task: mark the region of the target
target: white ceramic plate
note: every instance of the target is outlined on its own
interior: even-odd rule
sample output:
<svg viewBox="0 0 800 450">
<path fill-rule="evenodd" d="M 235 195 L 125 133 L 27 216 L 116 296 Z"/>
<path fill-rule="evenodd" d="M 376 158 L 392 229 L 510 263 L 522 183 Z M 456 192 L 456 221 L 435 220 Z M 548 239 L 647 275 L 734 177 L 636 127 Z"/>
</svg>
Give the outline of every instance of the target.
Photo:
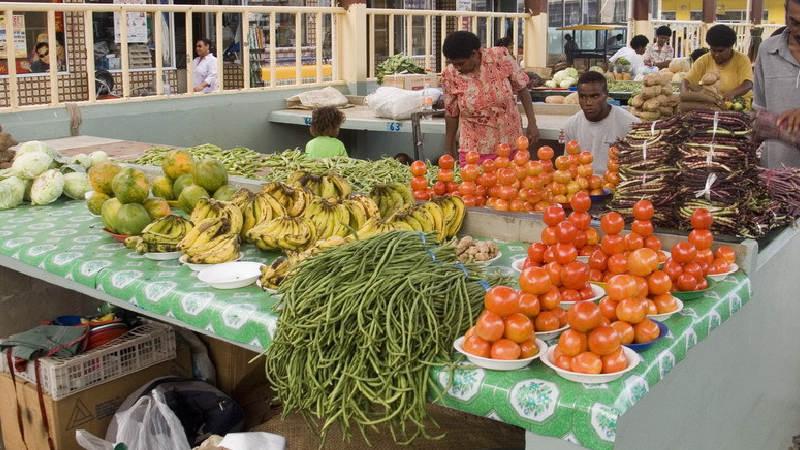
<svg viewBox="0 0 800 450">
<path fill-rule="evenodd" d="M 218 265 L 220 264 L 205 264 L 188 263 L 188 256 L 184 254 L 180 257 L 179 261 L 188 267 L 193 271 L 198 272 L 206 268 Z M 233 261 L 239 261 L 242 257 L 241 252 L 238 257 Z M 225 264 L 227 263 L 220 263 Z"/>
<path fill-rule="evenodd" d="M 499 250 L 497 254 L 495 257 L 485 261 L 474 261 L 475 264 L 482 266 L 487 266 L 498 260 L 502 255 L 502 254 Z"/>
<path fill-rule="evenodd" d="M 569 325 L 566 325 L 556 330 L 550 331 L 539 331 L 535 332 L 536 338 L 541 339 L 548 342 L 552 341 L 560 337 L 561 333 L 569 328 Z"/>
<path fill-rule="evenodd" d="M 269 288 L 265 288 L 263 287 L 259 276 L 256 280 L 255 283 L 257 286 L 266 292 L 273 295 L 274 296 L 279 297 L 280 295 L 276 289 Z"/>
<path fill-rule="evenodd" d="M 262 263 L 254 262 L 229 262 L 221 264 L 212 265 L 201 270 L 198 274 L 198 279 L 203 282 L 217 289 L 235 289 L 247 286 L 256 281 L 260 276 Z"/>
<path fill-rule="evenodd" d="M 549 348 L 547 352 L 541 357 L 542 361 L 564 379 L 578 383 L 589 384 L 607 383 L 615 380 L 621 377 L 635 368 L 641 360 L 641 357 L 634 351 L 622 345 L 623 351 L 628 361 L 628 366 L 625 370 L 611 374 L 582 374 L 564 370 L 560 368 L 552 361 L 552 357 L 555 346 Z"/>
<path fill-rule="evenodd" d="M 594 295 L 593 297 L 585 300 L 580 301 L 588 301 L 595 302 L 599 300 L 606 295 L 604 288 L 594 283 L 590 283 L 590 285 Z M 568 308 L 578 302 L 575 301 L 561 301 L 560 306 L 564 309 L 570 309 Z"/>
<path fill-rule="evenodd" d="M 521 273 L 523 269 L 524 264 L 527 259 L 527 257 L 524 257 L 517 259 L 512 262 L 512 268 L 518 272 Z"/>
<path fill-rule="evenodd" d="M 721 274 L 712 275 L 708 275 L 708 277 L 715 281 L 721 281 L 727 277 L 729 275 L 734 273 L 738 271 L 739 269 L 738 265 L 736 263 L 732 263 L 729 267 L 729 271 L 725 273 Z"/>
<path fill-rule="evenodd" d="M 513 360 L 500 360 L 482 357 L 470 354 L 463 349 L 463 342 L 465 338 L 463 336 L 454 341 L 454 346 L 455 350 L 464 355 L 474 364 L 484 369 L 499 371 L 508 371 L 517 370 L 523 368 L 542 355 L 548 350 L 547 344 L 540 339 L 536 339 L 536 343 L 539 351 L 535 356 L 523 359 Z"/>
<path fill-rule="evenodd" d="M 677 309 L 672 312 L 654 315 L 648 315 L 647 317 L 651 319 L 659 322 L 663 322 L 665 321 L 674 315 L 680 312 L 684 308 L 684 304 L 682 300 L 678 298 L 673 296 L 676 301 Z"/>
<path fill-rule="evenodd" d="M 152 252 L 144 253 L 145 258 L 157 261 L 162 261 L 178 259 L 181 255 L 181 251 L 176 251 L 174 252 L 166 252 L 160 253 Z"/>
</svg>

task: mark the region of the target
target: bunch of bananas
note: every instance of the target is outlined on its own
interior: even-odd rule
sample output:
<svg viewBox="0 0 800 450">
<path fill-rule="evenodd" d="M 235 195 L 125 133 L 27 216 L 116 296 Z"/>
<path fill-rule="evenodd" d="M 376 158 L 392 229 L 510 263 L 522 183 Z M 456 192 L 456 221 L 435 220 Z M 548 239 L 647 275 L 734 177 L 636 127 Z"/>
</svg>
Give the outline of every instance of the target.
<svg viewBox="0 0 800 450">
<path fill-rule="evenodd" d="M 349 237 L 345 238 L 337 236 L 334 236 L 327 239 L 317 241 L 314 245 L 299 253 L 290 253 L 285 257 L 279 257 L 270 265 L 265 265 L 261 267 L 261 276 L 260 280 L 262 288 L 267 289 L 276 289 L 287 277 L 291 276 L 293 270 L 304 260 L 325 250 L 339 246 L 352 241 L 355 238 Z"/>
<path fill-rule="evenodd" d="M 243 216 L 242 211 L 237 205 L 232 202 L 215 200 L 210 198 L 201 198 L 197 203 L 191 214 L 190 219 L 192 223 L 196 225 L 200 223 L 205 219 L 228 218 L 231 230 L 238 235 L 241 231 L 243 226 Z"/>
<path fill-rule="evenodd" d="M 463 221 L 466 214 L 466 206 L 461 198 L 457 196 L 448 196 L 444 197 L 438 197 L 432 200 L 440 206 L 443 212 L 445 234 L 444 232 L 444 237 L 448 239 L 454 237 L 462 227 Z"/>
<path fill-rule="evenodd" d="M 396 220 L 392 217 L 388 219 L 383 219 L 379 217 L 371 217 L 357 232 L 357 239 L 362 240 L 378 234 L 387 233 L 393 231 L 415 231 L 406 221 Z"/>
<path fill-rule="evenodd" d="M 294 188 L 282 183 L 272 182 L 263 185 L 261 192 L 274 198 L 285 210 L 285 214 L 291 217 L 297 217 L 302 215 L 313 196 L 310 192 L 302 188 Z"/>
<path fill-rule="evenodd" d="M 192 228 L 178 244 L 178 248 L 186 255 L 189 262 L 197 264 L 217 264 L 236 260 L 239 256 L 239 232 L 241 228 L 241 214 L 239 218 L 239 227 L 235 229 L 231 220 L 227 215 L 219 217 L 203 219 Z"/>
<path fill-rule="evenodd" d="M 403 211 L 397 212 L 390 218 L 390 222 L 402 222 L 408 224 L 413 230 L 428 233 L 436 233 L 438 237 L 439 242 L 443 242 L 446 236 L 447 230 L 445 226 L 444 215 L 442 208 L 437 203 L 431 202 L 425 202 L 413 206 Z"/>
<path fill-rule="evenodd" d="M 310 202 L 304 213 L 304 217 L 308 218 L 315 226 L 317 239 L 323 240 L 333 236 L 346 236 L 349 232 L 350 215 L 347 207 L 342 203 L 335 200 L 329 201 L 323 198 L 318 197 Z"/>
<path fill-rule="evenodd" d="M 408 186 L 402 183 L 394 183 L 390 184 L 381 184 L 375 185 L 369 195 L 378 207 L 382 218 L 386 219 L 394 213 L 414 204 L 414 199 Z"/>
<path fill-rule="evenodd" d="M 262 193 L 255 194 L 246 189 L 241 189 L 234 194 L 231 202 L 238 206 L 242 212 L 243 218 L 243 225 L 240 233 L 243 239 L 246 238 L 246 233 L 254 227 L 270 220 L 274 217 L 279 217 L 285 215 L 285 210 L 282 205 L 278 203 L 276 199 L 269 195 Z"/>
<path fill-rule="evenodd" d="M 138 253 L 162 253 L 177 251 L 177 246 L 183 238 L 193 227 L 192 223 L 181 217 L 173 215 L 169 215 L 153 222 L 146 226 L 143 231 L 134 248 Z"/>
<path fill-rule="evenodd" d="M 277 250 L 298 252 L 307 248 L 316 242 L 317 237 L 315 224 L 309 219 L 305 217 L 293 217 L 286 216 L 273 219 L 265 223 L 256 226 L 246 233 L 248 241 L 254 243 L 259 249 L 266 250 Z"/>
<path fill-rule="evenodd" d="M 349 227 L 354 230 L 359 230 L 370 218 L 380 216 L 380 212 L 376 203 L 369 196 L 358 194 L 353 194 L 343 203 L 349 212 Z"/>
<path fill-rule="evenodd" d="M 329 172 L 323 175 L 319 175 L 304 171 L 298 170 L 291 174 L 287 181 L 289 185 L 306 189 L 317 196 L 330 200 L 343 200 L 347 198 L 353 190 L 350 185 L 344 178 L 333 172 Z"/>
</svg>

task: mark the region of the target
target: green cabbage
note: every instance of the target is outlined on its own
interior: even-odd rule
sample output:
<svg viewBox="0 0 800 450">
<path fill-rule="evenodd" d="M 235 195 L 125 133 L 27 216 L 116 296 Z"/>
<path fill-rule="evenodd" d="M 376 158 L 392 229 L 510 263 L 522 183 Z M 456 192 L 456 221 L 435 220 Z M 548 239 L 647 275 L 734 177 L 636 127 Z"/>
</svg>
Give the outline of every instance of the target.
<svg viewBox="0 0 800 450">
<path fill-rule="evenodd" d="M 50 167 L 53 162 L 53 158 L 48 154 L 44 152 L 28 152 L 21 154 L 17 154 L 12 165 L 12 168 L 17 176 L 24 179 L 33 179 L 46 171 Z"/>
<path fill-rule="evenodd" d="M 16 177 L 10 177 L 0 182 L 0 210 L 13 208 L 22 203 L 25 190 L 25 185 L 24 181 Z"/>
<path fill-rule="evenodd" d="M 79 153 L 72 158 L 71 163 L 74 164 L 78 164 L 87 169 L 91 167 L 92 163 L 91 157 L 83 153 Z"/>
<path fill-rule="evenodd" d="M 52 169 L 45 172 L 34 179 L 31 189 L 31 203 L 38 205 L 45 205 L 53 202 L 61 196 L 64 188 L 64 175 L 56 169 Z"/>
<path fill-rule="evenodd" d="M 109 158 L 106 152 L 102 151 L 95 151 L 89 155 L 91 161 L 90 165 L 95 165 L 101 162 L 104 162 L 109 160 Z"/>
<path fill-rule="evenodd" d="M 87 192 L 91 190 L 86 173 L 76 172 L 70 172 L 63 176 L 64 183 L 63 192 L 68 198 L 83 200 Z"/>
</svg>

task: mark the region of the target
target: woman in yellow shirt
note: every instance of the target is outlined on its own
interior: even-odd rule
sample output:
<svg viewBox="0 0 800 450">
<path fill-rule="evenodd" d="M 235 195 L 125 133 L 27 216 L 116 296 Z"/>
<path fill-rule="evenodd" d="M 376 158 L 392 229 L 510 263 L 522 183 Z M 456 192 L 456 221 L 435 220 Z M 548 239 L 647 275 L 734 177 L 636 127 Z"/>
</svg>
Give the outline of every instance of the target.
<svg viewBox="0 0 800 450">
<path fill-rule="evenodd" d="M 747 56 L 733 49 L 737 39 L 736 31 L 725 25 L 716 25 L 707 30 L 706 41 L 710 48 L 709 52 L 695 61 L 684 81 L 684 87 L 688 89 L 688 82 L 697 85 L 706 73 L 717 73 L 720 78 L 719 86 L 720 94 L 729 101 L 737 97 L 752 97 L 753 73 L 751 62 Z"/>
</svg>

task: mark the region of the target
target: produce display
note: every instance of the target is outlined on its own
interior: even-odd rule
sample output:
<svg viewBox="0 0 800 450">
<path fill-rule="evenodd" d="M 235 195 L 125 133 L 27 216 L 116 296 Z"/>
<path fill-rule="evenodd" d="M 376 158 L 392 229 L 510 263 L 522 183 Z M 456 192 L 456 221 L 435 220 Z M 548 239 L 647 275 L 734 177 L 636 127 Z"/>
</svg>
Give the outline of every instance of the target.
<svg viewBox="0 0 800 450">
<path fill-rule="evenodd" d="M 265 354 L 267 377 L 276 390 L 285 413 L 299 412 L 322 423 L 318 431 L 323 440 L 331 426 L 340 425 L 345 436 L 349 436 L 354 425 L 360 430 L 380 424 L 388 425 L 396 442 L 407 442 L 419 435 L 427 436 L 426 407 L 430 392 L 428 372 L 432 363 L 450 361 L 453 341 L 470 326 L 480 310 L 484 297 L 483 275 L 479 267 L 459 264 L 453 246 L 436 246 L 434 236 L 413 232 L 395 231 L 332 248 L 302 262 L 294 275 L 279 286 L 281 312 L 273 342 Z"/>
<path fill-rule="evenodd" d="M 456 253 L 460 261 L 465 262 L 486 262 L 492 260 L 498 256 L 499 251 L 497 246 L 494 242 L 488 241 L 481 241 L 477 240 L 471 236 L 467 235 L 453 242 L 456 247 Z"/>
<path fill-rule="evenodd" d="M 672 92 L 672 74 L 667 68 L 665 73 L 654 73 L 646 75 L 644 79 L 644 87 L 641 93 L 630 99 L 631 113 L 635 116 L 645 121 L 652 121 L 672 117 L 676 112 L 676 108 L 679 102 L 679 97 Z"/>
<path fill-rule="evenodd" d="M 551 80 L 545 81 L 545 86 L 552 89 L 557 88 L 566 89 L 571 87 L 577 85 L 578 75 L 579 77 L 578 71 L 574 68 L 570 67 L 559 71 L 554 74 Z"/>
<path fill-rule="evenodd" d="M 378 84 L 382 84 L 383 79 L 386 75 L 399 74 L 425 74 L 425 69 L 419 66 L 409 57 L 403 54 L 396 54 L 389 57 L 378 65 L 375 72 Z"/>
<path fill-rule="evenodd" d="M 464 351 L 472 355 L 493 359 L 504 360 L 526 359 L 538 355 L 539 349 L 535 341 L 533 318 L 539 315 L 540 308 L 538 299 L 533 295 L 518 292 L 507 286 L 495 286 L 487 291 L 484 298 L 485 308 L 473 326 L 466 332 L 463 347 Z"/>
<path fill-rule="evenodd" d="M 176 215 L 169 215 L 158 219 L 146 226 L 143 230 L 141 236 L 130 236 L 124 240 L 127 248 L 135 250 L 139 253 L 164 253 L 173 252 L 178 250 L 178 245 L 183 239 L 193 228 L 192 222 Z"/>
<path fill-rule="evenodd" d="M 554 364 L 561 369 L 572 372 L 586 374 L 610 374 L 625 370 L 628 366 L 628 361 L 622 350 L 623 343 L 630 343 L 633 332 L 630 324 L 620 321 L 614 322 L 622 325 L 609 325 L 609 319 L 602 314 L 600 307 L 591 302 L 582 302 L 573 306 L 568 313 L 567 321 L 570 328 L 562 333 L 554 350 L 552 359 Z"/>
<path fill-rule="evenodd" d="M 238 260 L 240 254 L 240 235 L 243 222 L 242 212 L 235 204 L 228 202 L 211 203 L 214 207 L 205 208 L 206 199 L 201 199 L 192 213 L 193 228 L 187 232 L 177 246 L 178 250 L 183 252 L 187 262 L 195 264 L 216 264 Z M 203 212 L 199 214 L 194 213 L 202 208 Z"/>
<path fill-rule="evenodd" d="M 198 146 L 182 149 L 196 159 L 205 159 L 210 158 L 219 161 L 231 175 L 238 175 L 253 179 L 267 167 L 264 154 L 242 147 L 237 147 L 225 150 L 215 145 L 206 143 Z M 142 156 L 128 162 L 133 164 L 161 166 L 164 159 L 175 149 L 167 147 L 153 147 L 144 152 Z"/>
</svg>

